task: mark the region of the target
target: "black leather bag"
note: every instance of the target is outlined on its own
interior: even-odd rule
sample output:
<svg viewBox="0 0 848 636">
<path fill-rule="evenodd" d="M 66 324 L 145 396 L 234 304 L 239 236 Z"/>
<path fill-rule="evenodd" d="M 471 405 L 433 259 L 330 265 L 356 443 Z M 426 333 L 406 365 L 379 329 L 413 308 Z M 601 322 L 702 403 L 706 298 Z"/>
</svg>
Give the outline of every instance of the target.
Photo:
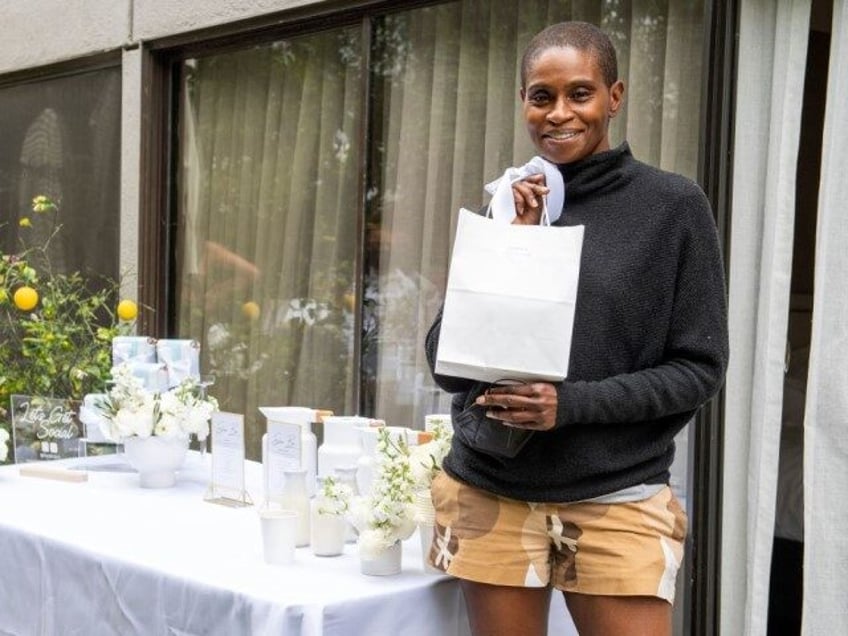
<svg viewBox="0 0 848 636">
<path fill-rule="evenodd" d="M 510 459 L 515 457 L 523 448 L 532 436 L 534 431 L 509 426 L 501 421 L 489 418 L 485 414 L 488 407 L 472 404 L 458 415 L 453 422 L 454 434 L 459 434 L 467 445 L 479 451 L 500 459 Z"/>
</svg>

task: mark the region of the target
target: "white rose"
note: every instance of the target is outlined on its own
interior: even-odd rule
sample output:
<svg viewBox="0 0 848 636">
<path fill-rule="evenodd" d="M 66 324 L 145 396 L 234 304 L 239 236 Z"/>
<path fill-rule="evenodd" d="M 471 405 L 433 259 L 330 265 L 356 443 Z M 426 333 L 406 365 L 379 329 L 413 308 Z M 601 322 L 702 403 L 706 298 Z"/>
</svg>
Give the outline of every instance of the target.
<svg viewBox="0 0 848 636">
<path fill-rule="evenodd" d="M 153 413 L 152 409 L 143 407 L 137 410 L 125 408 L 119 409 L 114 418 L 114 424 L 118 437 L 127 437 L 135 435 L 141 437 L 147 437 L 151 435 L 153 430 Z"/>
</svg>

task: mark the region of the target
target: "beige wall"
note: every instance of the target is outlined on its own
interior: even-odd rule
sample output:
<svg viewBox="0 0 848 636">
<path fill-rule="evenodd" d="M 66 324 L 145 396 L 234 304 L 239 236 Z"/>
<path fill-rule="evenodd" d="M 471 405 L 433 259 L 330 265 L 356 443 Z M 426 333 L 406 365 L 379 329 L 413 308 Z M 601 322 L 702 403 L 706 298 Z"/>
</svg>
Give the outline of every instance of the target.
<svg viewBox="0 0 848 636">
<path fill-rule="evenodd" d="M 0 0 L 0 74 L 46 65 L 100 52 L 130 46 L 140 42 L 281 11 L 322 1 L 318 0 L 13 0 Z"/>
<path fill-rule="evenodd" d="M 0 74 L 43 65 L 120 47 L 129 41 L 131 0 L 4 0 L 0 0 Z"/>
<path fill-rule="evenodd" d="M 263 15 L 310 4 L 315 4 L 322 0 L 182 0 L 178 2 L 159 0 L 134 0 L 133 37 L 142 40 L 148 40 L 174 34 L 227 23 L 242 19 Z"/>
</svg>

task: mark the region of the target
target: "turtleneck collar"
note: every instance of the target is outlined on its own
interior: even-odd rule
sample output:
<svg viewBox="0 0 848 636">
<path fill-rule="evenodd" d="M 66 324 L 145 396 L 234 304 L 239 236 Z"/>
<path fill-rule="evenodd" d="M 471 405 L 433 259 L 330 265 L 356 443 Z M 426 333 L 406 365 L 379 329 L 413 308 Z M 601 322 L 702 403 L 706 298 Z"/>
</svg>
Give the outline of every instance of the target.
<svg viewBox="0 0 848 636">
<path fill-rule="evenodd" d="M 604 190 L 617 183 L 621 183 L 626 177 L 626 163 L 632 156 L 629 145 L 626 141 L 615 148 L 591 155 L 583 159 L 567 164 L 556 164 L 563 176 L 565 187 L 565 205 L 566 215 L 569 203 Z"/>
</svg>

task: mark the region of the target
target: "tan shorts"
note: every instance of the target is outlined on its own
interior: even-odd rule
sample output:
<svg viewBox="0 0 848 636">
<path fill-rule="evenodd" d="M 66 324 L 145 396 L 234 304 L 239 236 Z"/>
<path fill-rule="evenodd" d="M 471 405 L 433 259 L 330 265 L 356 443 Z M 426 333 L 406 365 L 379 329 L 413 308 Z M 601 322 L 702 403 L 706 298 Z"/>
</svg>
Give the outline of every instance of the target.
<svg viewBox="0 0 848 636">
<path fill-rule="evenodd" d="M 562 504 L 528 503 L 501 497 L 470 486 L 440 471 L 432 483 L 432 496 L 436 511 L 434 538 L 427 558 L 434 567 L 462 579 L 497 585 L 532 587 L 552 586 L 563 591 L 602 595 L 634 595 L 655 596 L 673 603 L 676 577 L 683 557 L 683 544 L 687 530 L 686 514 L 668 487 L 642 501 L 609 504 L 584 502 Z"/>
</svg>

